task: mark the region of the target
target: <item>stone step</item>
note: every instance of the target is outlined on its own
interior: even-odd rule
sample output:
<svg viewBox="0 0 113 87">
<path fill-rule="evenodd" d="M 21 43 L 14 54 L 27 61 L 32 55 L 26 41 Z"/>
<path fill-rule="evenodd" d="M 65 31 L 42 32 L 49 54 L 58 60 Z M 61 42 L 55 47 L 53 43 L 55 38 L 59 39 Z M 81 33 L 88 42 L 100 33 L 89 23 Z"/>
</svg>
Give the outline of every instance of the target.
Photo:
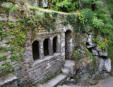
<svg viewBox="0 0 113 87">
<path fill-rule="evenodd" d="M 66 60 L 64 66 L 64 68 L 70 68 L 75 66 L 75 61 L 71 60 Z"/>
<path fill-rule="evenodd" d="M 62 68 L 62 70 L 61 70 L 64 75 L 68 75 L 70 72 L 68 68 Z"/>
<path fill-rule="evenodd" d="M 71 60 L 66 60 L 64 66 L 64 68 L 70 69 L 69 70 L 70 75 L 74 75 L 75 73 L 75 61 Z"/>
<path fill-rule="evenodd" d="M 37 86 L 39 87 L 55 87 L 59 84 L 65 80 L 66 80 L 67 76 L 63 74 L 61 74 L 57 76 L 51 80 L 46 83 L 42 85 Z"/>
<path fill-rule="evenodd" d="M 60 86 L 56 86 L 59 87 L 79 87 L 81 86 L 71 85 L 64 85 Z"/>
<path fill-rule="evenodd" d="M 17 84 L 17 77 L 11 73 L 10 73 L 6 75 L 2 75 L 0 78 L 0 87 L 18 87 Z"/>
</svg>

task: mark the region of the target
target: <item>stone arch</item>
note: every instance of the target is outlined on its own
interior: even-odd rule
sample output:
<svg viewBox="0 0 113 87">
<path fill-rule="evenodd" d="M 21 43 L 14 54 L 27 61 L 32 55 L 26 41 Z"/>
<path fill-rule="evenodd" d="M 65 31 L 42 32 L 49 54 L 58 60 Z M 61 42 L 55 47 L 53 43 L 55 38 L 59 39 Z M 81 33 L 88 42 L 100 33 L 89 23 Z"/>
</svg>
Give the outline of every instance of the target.
<svg viewBox="0 0 113 87">
<path fill-rule="evenodd" d="M 49 38 L 46 38 L 43 43 L 43 46 L 44 56 L 48 56 L 49 54 Z"/>
<path fill-rule="evenodd" d="M 56 35 L 53 39 L 53 53 L 56 53 L 57 51 L 57 43 L 58 39 Z"/>
<path fill-rule="evenodd" d="M 33 59 L 35 60 L 39 59 L 40 54 L 39 51 L 39 41 L 35 40 L 32 44 L 32 49 Z"/>
<path fill-rule="evenodd" d="M 72 53 L 72 48 L 73 50 L 72 45 L 72 31 L 71 30 L 67 30 L 65 33 L 65 58 L 68 59 L 71 57 Z"/>
</svg>

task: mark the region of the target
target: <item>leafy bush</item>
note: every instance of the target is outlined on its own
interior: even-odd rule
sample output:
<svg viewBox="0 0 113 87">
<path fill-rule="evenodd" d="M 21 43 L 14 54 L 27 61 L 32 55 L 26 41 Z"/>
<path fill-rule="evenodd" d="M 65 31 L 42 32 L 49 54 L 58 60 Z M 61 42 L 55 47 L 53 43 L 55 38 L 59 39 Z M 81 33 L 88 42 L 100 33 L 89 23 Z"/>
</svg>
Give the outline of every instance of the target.
<svg viewBox="0 0 113 87">
<path fill-rule="evenodd" d="M 72 57 L 76 60 L 78 60 L 82 57 L 81 54 L 78 50 L 74 50 L 73 55 L 72 53 Z"/>
<path fill-rule="evenodd" d="M 94 27 L 98 29 L 102 29 L 104 26 L 103 20 L 99 19 L 96 17 L 95 16 L 92 23 Z"/>
<path fill-rule="evenodd" d="M 71 0 L 61 0 L 63 1 L 57 0 L 52 0 L 54 1 L 50 2 L 50 8 L 55 10 L 58 11 L 68 12 L 76 10 L 75 9 L 75 7 L 76 3 Z"/>
<path fill-rule="evenodd" d="M 93 17 L 94 17 L 94 14 L 91 9 L 87 8 L 81 10 L 81 14 L 82 14 L 85 20 L 85 22 L 89 24 L 90 25 L 91 25 Z"/>
<path fill-rule="evenodd" d="M 80 1 L 84 4 L 91 4 L 92 0 L 82 0 Z"/>
</svg>

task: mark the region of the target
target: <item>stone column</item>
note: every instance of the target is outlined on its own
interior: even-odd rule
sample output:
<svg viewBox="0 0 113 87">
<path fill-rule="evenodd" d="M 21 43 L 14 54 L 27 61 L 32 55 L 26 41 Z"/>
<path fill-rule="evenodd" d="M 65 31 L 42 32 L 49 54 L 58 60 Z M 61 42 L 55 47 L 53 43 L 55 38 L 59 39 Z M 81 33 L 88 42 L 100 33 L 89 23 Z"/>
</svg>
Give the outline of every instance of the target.
<svg viewBox="0 0 113 87">
<path fill-rule="evenodd" d="M 65 33 L 63 33 L 65 32 L 61 33 L 61 55 L 64 59 L 65 61 Z"/>
<path fill-rule="evenodd" d="M 52 55 L 53 53 L 53 37 L 50 37 L 49 40 L 49 55 Z"/>
<path fill-rule="evenodd" d="M 41 40 L 39 43 L 39 49 L 40 53 L 39 56 L 41 59 L 44 58 L 44 54 L 43 45 L 44 40 Z"/>
<path fill-rule="evenodd" d="M 60 35 L 57 35 L 57 51 L 58 53 L 61 52 L 61 44 L 60 39 Z"/>
<path fill-rule="evenodd" d="M 70 42 L 69 45 L 70 49 L 69 47 L 69 59 L 72 55 L 73 51 L 73 39 L 71 37 L 69 41 Z"/>
</svg>

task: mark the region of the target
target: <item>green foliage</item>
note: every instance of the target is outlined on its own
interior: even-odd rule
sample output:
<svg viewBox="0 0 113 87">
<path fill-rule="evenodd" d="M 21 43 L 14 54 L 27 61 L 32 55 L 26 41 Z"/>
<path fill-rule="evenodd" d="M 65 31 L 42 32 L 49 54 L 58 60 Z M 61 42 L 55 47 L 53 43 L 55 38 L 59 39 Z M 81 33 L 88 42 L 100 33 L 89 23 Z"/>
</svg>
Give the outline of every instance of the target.
<svg viewBox="0 0 113 87">
<path fill-rule="evenodd" d="M 39 21 L 38 21 L 44 29 L 48 31 L 53 30 L 57 29 L 56 28 L 56 21 L 55 17 L 52 16 L 54 15 L 47 13 L 46 12 L 44 16 L 43 14 L 44 17 L 40 19 L 39 17 Z"/>
<path fill-rule="evenodd" d="M 108 54 L 110 59 L 111 57 L 112 64 L 113 66 L 113 45 L 109 45 L 108 50 Z"/>
<path fill-rule="evenodd" d="M 112 3 L 113 1 L 111 0 L 104 1 L 110 4 L 103 4 L 103 2 L 99 0 L 95 0 L 93 3 L 96 5 L 96 9 L 95 11 L 91 11 L 92 8 L 88 8 L 90 7 L 84 9 L 84 8 L 81 9 L 81 13 L 80 13 L 79 17 L 82 17 L 81 19 L 79 18 L 79 21 L 82 22 L 80 26 L 84 27 L 89 26 L 89 24 L 92 28 L 92 31 L 96 33 L 95 34 L 98 36 L 93 40 L 97 43 L 98 43 L 98 47 L 102 49 L 103 50 L 107 51 L 108 50 L 110 58 L 113 58 L 112 51 L 113 53 L 112 47 L 113 49 L 113 41 L 112 37 L 113 39 L 113 33 L 112 35 L 113 29 L 113 22 L 112 18 L 113 16 L 113 12 L 112 7 L 113 7 Z M 105 39 L 101 40 L 99 39 L 98 35 L 102 36 Z M 88 0 L 83 0 L 80 2 L 84 3 L 88 3 Z M 87 7 L 86 5 L 85 7 Z M 85 22 L 85 26 L 84 25 Z"/>
<path fill-rule="evenodd" d="M 76 60 L 82 59 L 81 58 L 81 54 L 78 50 L 74 50 L 73 55 L 72 53 L 72 57 Z"/>
<path fill-rule="evenodd" d="M 84 22 L 90 25 L 91 25 L 93 17 L 94 17 L 94 14 L 91 9 L 87 8 L 84 9 L 83 10 L 82 8 L 81 13 L 83 17 L 81 18 L 84 18 Z M 82 21 L 82 20 L 81 19 L 81 21 Z"/>
<path fill-rule="evenodd" d="M 14 48 L 15 46 L 18 50 L 18 47 L 22 47 L 24 44 L 24 40 L 25 42 L 26 37 L 25 33 L 21 30 L 19 29 L 15 29 L 15 30 L 8 32 L 12 35 L 15 35 L 14 39 L 9 42 L 13 45 L 14 45 Z"/>
<path fill-rule="evenodd" d="M 17 61 L 22 61 L 24 59 L 22 57 L 18 57 L 20 56 L 15 52 L 14 52 L 10 59 L 11 59 L 12 62 Z"/>
<path fill-rule="evenodd" d="M 100 48 L 105 51 L 107 51 L 108 44 L 107 40 L 108 41 L 105 37 L 103 41 L 98 41 L 98 48 Z"/>
<path fill-rule="evenodd" d="M 0 47 L 0 51 L 9 51 L 10 49 L 6 47 Z"/>
<path fill-rule="evenodd" d="M 7 60 L 7 56 L 0 56 L 0 61 L 4 61 Z"/>
<path fill-rule="evenodd" d="M 75 8 L 76 3 L 71 0 L 61 0 L 63 1 L 57 0 L 52 0 L 54 1 L 49 0 L 50 4 L 50 7 L 55 10 L 58 11 L 68 12 L 73 11 L 77 8 Z"/>
<path fill-rule="evenodd" d="M 92 25 L 93 23 L 94 28 L 98 29 L 102 29 L 104 26 L 103 20 L 99 19 L 96 17 L 94 17 L 93 21 Z"/>
<path fill-rule="evenodd" d="M 87 4 L 91 4 L 92 0 L 81 0 L 82 3 Z"/>
<path fill-rule="evenodd" d="M 7 34 L 4 29 L 4 27 L 5 23 L 1 22 L 0 23 L 0 35 L 1 41 L 5 36 L 6 38 Z"/>
<path fill-rule="evenodd" d="M 94 2 L 97 8 L 100 9 L 98 8 L 102 7 L 102 4 L 103 2 L 99 0 L 98 0 Z"/>
<path fill-rule="evenodd" d="M 41 18 L 45 17 L 44 16 L 44 13 L 38 12 L 37 11 L 36 15 Z"/>
<path fill-rule="evenodd" d="M 83 15 L 84 14 L 82 14 L 79 12 L 77 12 L 79 21 L 81 24 L 85 24 L 85 19 Z"/>
<path fill-rule="evenodd" d="M 9 62 L 7 62 L 3 64 L 0 64 L 0 72 L 2 73 L 11 72 L 12 66 L 13 65 Z"/>
<path fill-rule="evenodd" d="M 86 21 L 82 13 L 78 11 L 77 13 L 78 17 L 76 24 L 77 24 L 76 29 L 78 27 L 77 31 L 82 32 L 84 32 L 86 28 L 85 25 L 86 27 Z M 76 31 L 75 30 L 75 32 L 76 32 Z"/>
<path fill-rule="evenodd" d="M 76 29 L 76 16 L 72 14 L 68 15 L 66 19 L 67 23 L 68 23 L 73 26 L 74 29 Z"/>
<path fill-rule="evenodd" d="M 19 7 L 18 7 L 11 2 L 6 2 L 8 3 L 3 3 L 2 6 L 4 8 L 6 8 L 9 13 L 11 13 L 15 11 L 19 10 Z"/>
<path fill-rule="evenodd" d="M 107 6 L 111 15 L 111 16 L 113 20 L 113 3 L 112 5 L 113 1 L 113 0 L 104 0 L 107 4 Z"/>
<path fill-rule="evenodd" d="M 8 22 L 9 29 L 10 28 L 14 28 L 15 26 L 16 25 L 11 22 Z"/>
<path fill-rule="evenodd" d="M 19 7 L 15 6 L 11 7 L 13 8 L 10 8 L 9 12 L 11 13 L 12 12 L 19 10 Z"/>
<path fill-rule="evenodd" d="M 86 48 L 85 50 L 88 55 L 88 57 L 89 55 L 92 61 L 94 65 L 95 63 L 95 59 L 91 52 Z"/>
</svg>

